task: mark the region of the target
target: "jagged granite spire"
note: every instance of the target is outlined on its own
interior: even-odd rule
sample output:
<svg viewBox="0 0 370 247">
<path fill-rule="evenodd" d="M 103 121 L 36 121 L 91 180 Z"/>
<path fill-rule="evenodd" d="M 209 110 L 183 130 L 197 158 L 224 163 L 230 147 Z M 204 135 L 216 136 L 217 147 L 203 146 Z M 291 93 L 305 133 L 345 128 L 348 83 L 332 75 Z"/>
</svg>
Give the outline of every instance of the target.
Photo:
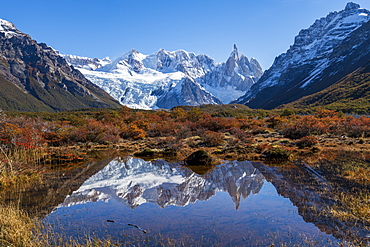
<svg viewBox="0 0 370 247">
<path fill-rule="evenodd" d="M 233 48 L 232 54 L 234 54 L 237 61 L 239 58 L 239 54 L 238 49 L 236 43 L 235 45 L 234 43 Z"/>
<path fill-rule="evenodd" d="M 240 55 L 235 44 L 231 53 L 226 63 L 216 63 L 210 56 L 203 54 L 197 54 L 183 50 L 169 51 L 162 49 L 151 55 L 145 55 L 132 50 L 109 64 L 94 71 L 88 70 L 81 68 L 81 72 L 96 84 L 100 86 L 123 104 L 132 108 L 148 109 L 163 108 L 171 108 L 179 104 L 192 105 L 228 103 L 243 95 L 261 76 L 263 72 L 261 67 L 255 59 L 248 60 L 246 56 Z M 73 65 L 74 61 L 68 60 Z"/>
<path fill-rule="evenodd" d="M 361 7 L 359 4 L 351 2 L 350 2 L 348 3 L 347 4 L 345 8 L 345 10 L 350 10 L 362 8 Z"/>
<path fill-rule="evenodd" d="M 225 74 L 228 76 L 232 76 L 232 75 L 234 71 L 235 67 L 238 67 L 239 57 L 238 50 L 236 44 L 234 44 L 233 49 L 233 50 L 230 55 L 226 63 L 226 69 Z"/>
</svg>

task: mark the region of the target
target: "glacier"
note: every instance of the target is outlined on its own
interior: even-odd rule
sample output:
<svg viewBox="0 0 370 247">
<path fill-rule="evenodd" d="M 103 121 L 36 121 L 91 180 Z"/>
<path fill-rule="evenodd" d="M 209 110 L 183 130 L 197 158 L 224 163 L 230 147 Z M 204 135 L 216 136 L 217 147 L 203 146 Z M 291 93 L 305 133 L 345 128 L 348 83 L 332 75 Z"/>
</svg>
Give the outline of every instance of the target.
<svg viewBox="0 0 370 247">
<path fill-rule="evenodd" d="M 239 53 L 235 44 L 227 62 L 217 63 L 210 57 L 204 54 L 199 55 L 182 50 L 172 51 L 161 50 L 151 55 L 145 55 L 133 49 L 122 56 L 112 61 L 108 58 L 101 59 L 82 57 L 71 55 L 63 55 L 67 62 L 82 72 L 85 77 L 104 90 L 123 105 L 136 109 L 155 109 L 162 108 L 169 109 L 175 106 L 180 105 L 224 104 L 236 99 L 245 94 L 250 87 L 262 76 L 263 71 L 257 60 L 253 58 L 249 59 L 244 55 Z"/>
</svg>

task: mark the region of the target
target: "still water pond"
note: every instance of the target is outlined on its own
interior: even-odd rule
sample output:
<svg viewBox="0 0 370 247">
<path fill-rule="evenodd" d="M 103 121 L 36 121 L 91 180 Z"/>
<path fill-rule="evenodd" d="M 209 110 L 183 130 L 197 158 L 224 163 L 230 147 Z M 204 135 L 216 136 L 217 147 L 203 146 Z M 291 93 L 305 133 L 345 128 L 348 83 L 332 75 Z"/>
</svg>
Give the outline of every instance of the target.
<svg viewBox="0 0 370 247">
<path fill-rule="evenodd" d="M 153 236 L 158 236 L 191 245 L 203 244 L 229 246 L 268 245 L 274 243 L 313 245 L 335 246 L 339 243 L 334 237 L 321 231 L 314 224 L 306 222 L 298 213 L 298 209 L 289 199 L 279 195 L 273 184 L 267 181 L 265 177 L 253 163 L 247 162 L 228 161 L 218 166 L 210 172 L 202 176 L 185 167 L 159 160 L 150 162 L 140 159 L 130 158 L 118 158 L 112 161 L 100 171 L 84 182 L 81 187 L 70 195 L 44 219 L 45 223 L 53 225 L 57 231 L 68 233 L 77 238 L 82 238 L 88 235 L 125 241 L 129 238 L 144 239 Z"/>
</svg>

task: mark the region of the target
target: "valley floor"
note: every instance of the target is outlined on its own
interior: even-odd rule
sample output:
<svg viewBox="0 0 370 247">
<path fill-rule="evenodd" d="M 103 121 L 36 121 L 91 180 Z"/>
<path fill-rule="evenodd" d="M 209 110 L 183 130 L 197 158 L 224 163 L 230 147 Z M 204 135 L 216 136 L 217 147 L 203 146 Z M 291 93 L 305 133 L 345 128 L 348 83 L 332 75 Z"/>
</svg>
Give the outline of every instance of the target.
<svg viewBox="0 0 370 247">
<path fill-rule="evenodd" d="M 2 144 L 0 152 L 1 159 L 0 194 L 3 207 L 20 204 L 17 198 L 19 191 L 35 191 L 32 198 L 40 197 L 42 191 L 57 190 L 67 194 L 78 187 L 80 183 L 99 170 L 115 156 L 132 155 L 145 159 L 163 159 L 173 162 L 186 164 L 191 154 L 201 150 L 209 159 L 198 158 L 202 165 L 188 165 L 194 172 L 203 175 L 225 160 L 253 161 L 263 171 L 267 181 L 275 176 L 274 171 L 286 178 L 281 184 L 279 193 L 291 199 L 293 203 L 298 205 L 304 218 L 315 223 L 328 233 L 337 234 L 339 238 L 366 242 L 367 230 L 370 234 L 370 141 L 369 118 L 364 117 L 358 118 L 342 116 L 332 111 L 322 110 L 313 116 L 288 115 L 255 111 L 244 117 L 223 117 L 211 116 L 196 110 L 177 110 L 170 112 L 142 112 L 128 111 L 116 113 L 112 112 L 84 113 L 84 117 L 74 115 L 45 116 L 25 121 L 24 117 L 15 116 L 5 118 L 2 123 L 0 133 Z M 302 187 L 332 204 L 313 208 L 294 200 L 293 193 L 282 185 L 291 183 L 293 187 Z M 44 206 L 36 206 L 29 202 L 21 202 L 25 211 L 46 214 L 61 201 L 63 197 L 44 200 Z M 343 235 L 332 230 L 339 225 L 362 230 L 360 237 L 354 233 Z M 0 233 L 0 240 L 22 246 L 17 240 L 7 238 L 5 233 Z M 95 165 L 85 165 L 92 160 Z M 322 188 L 331 188 L 330 193 Z M 298 169 L 306 173 L 294 172 Z M 62 184 L 55 182 L 57 177 Z"/>
</svg>

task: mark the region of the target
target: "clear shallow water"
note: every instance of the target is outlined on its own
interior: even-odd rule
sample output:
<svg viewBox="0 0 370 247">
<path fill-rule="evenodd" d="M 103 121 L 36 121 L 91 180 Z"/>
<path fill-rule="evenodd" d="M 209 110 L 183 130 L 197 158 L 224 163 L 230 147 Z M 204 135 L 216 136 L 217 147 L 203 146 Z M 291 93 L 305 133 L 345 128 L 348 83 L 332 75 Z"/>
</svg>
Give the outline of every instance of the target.
<svg viewBox="0 0 370 247">
<path fill-rule="evenodd" d="M 161 161 L 153 162 L 148 162 L 138 159 L 130 158 L 126 160 L 116 160 L 111 162 L 99 172 L 86 181 L 79 189 L 65 199 L 63 203 L 44 219 L 45 223 L 54 225 L 56 230 L 81 238 L 87 235 L 93 235 L 104 238 L 109 236 L 117 240 L 122 240 L 133 235 L 137 238 L 143 238 L 159 234 L 166 238 L 185 241 L 192 243 L 208 243 L 233 246 L 266 245 L 274 243 L 289 243 L 332 245 L 335 246 L 337 242 L 335 238 L 320 231 L 314 224 L 305 222 L 289 199 L 280 196 L 273 185 L 265 180 L 264 176 L 255 168 L 251 162 L 226 162 L 204 176 L 197 175 L 188 169 Z M 147 231 L 146 235 L 139 229 L 127 224 L 134 224 Z M 106 222 L 112 219 L 115 223 Z"/>
</svg>

